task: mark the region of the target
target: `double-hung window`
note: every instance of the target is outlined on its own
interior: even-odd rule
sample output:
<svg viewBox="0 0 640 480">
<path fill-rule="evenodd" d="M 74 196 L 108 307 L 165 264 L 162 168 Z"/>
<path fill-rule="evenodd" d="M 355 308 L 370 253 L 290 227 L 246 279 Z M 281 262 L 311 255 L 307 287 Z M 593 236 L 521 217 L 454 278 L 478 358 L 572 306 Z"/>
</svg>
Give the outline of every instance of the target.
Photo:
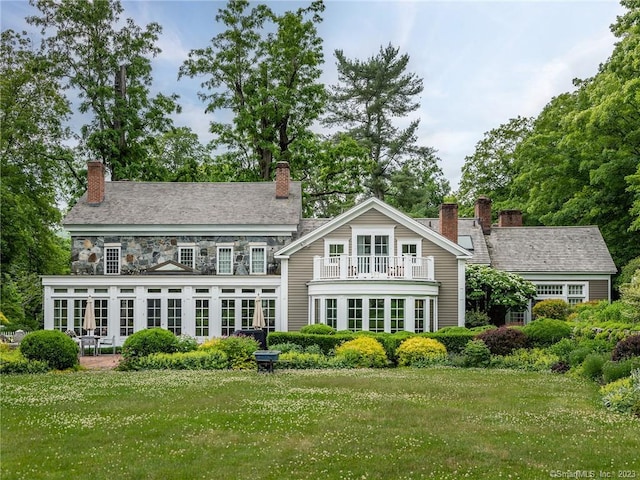
<svg viewBox="0 0 640 480">
<path fill-rule="evenodd" d="M 187 266 L 193 269 L 195 268 L 195 246 L 178 246 L 178 262 L 183 265 Z"/>
<path fill-rule="evenodd" d="M 104 273 L 107 275 L 119 275 L 121 262 L 120 263 L 121 249 L 120 245 L 105 245 L 104 250 Z"/>
<path fill-rule="evenodd" d="M 233 246 L 217 246 L 217 273 L 221 275 L 233 275 Z"/>
<path fill-rule="evenodd" d="M 250 274 L 266 274 L 266 246 L 252 246 L 250 252 Z"/>
</svg>

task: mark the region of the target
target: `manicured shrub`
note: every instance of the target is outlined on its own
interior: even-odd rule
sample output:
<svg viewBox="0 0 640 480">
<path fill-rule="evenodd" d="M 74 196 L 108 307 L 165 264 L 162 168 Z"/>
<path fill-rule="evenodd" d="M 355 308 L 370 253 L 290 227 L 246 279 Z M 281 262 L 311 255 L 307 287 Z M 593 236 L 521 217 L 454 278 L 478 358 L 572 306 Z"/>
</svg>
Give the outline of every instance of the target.
<svg viewBox="0 0 640 480">
<path fill-rule="evenodd" d="M 631 414 L 636 416 L 640 416 L 640 370 L 634 370 L 629 377 L 617 380 L 604 386 L 600 390 L 604 406 L 612 411 L 623 414 Z"/>
<path fill-rule="evenodd" d="M 269 345 L 269 350 L 275 350 L 279 351 L 283 354 L 293 352 L 303 353 L 305 349 L 301 346 L 295 343 L 289 342 L 284 343 Z"/>
<path fill-rule="evenodd" d="M 124 343 L 122 349 L 122 354 L 125 359 L 145 356 L 154 353 L 173 353 L 177 351 L 178 347 L 178 338 L 171 332 L 165 329 L 159 328 L 151 328 L 136 332 L 127 338 Z"/>
<path fill-rule="evenodd" d="M 640 369 L 640 357 L 635 357 L 624 360 L 616 361 L 609 361 L 605 362 L 602 368 L 602 375 L 604 383 L 609 383 L 622 378 L 630 376 L 631 372 L 636 369 Z"/>
<path fill-rule="evenodd" d="M 253 353 L 260 348 L 259 342 L 252 337 L 237 335 L 206 342 L 200 346 L 200 350 L 208 351 L 215 350 L 224 352 L 227 356 L 230 368 L 237 370 L 253 369 L 256 368 L 256 362 Z"/>
<path fill-rule="evenodd" d="M 483 340 L 472 340 L 466 344 L 462 353 L 462 366 L 467 367 L 486 367 L 490 364 L 491 358 L 491 352 Z"/>
<path fill-rule="evenodd" d="M 482 340 L 488 347 L 492 354 L 497 355 L 507 355 L 515 350 L 526 347 L 526 336 L 522 331 L 514 328 L 504 327 L 492 330 L 488 330 L 477 335 L 476 338 Z"/>
<path fill-rule="evenodd" d="M 142 357 L 132 357 L 124 361 L 118 366 L 118 370 L 217 370 L 229 368 L 228 358 L 224 352 L 216 350 L 198 350 L 196 351 L 170 353 L 155 353 Z"/>
<path fill-rule="evenodd" d="M 176 352 L 188 352 L 197 350 L 198 346 L 198 343 L 196 338 L 190 335 L 186 334 L 182 334 L 177 337 L 177 345 Z"/>
<path fill-rule="evenodd" d="M 606 360 L 605 356 L 601 354 L 596 354 L 592 353 L 587 355 L 582 364 L 579 371 L 580 374 L 585 377 L 595 381 L 599 381 L 602 377 L 602 373 L 604 364 Z"/>
<path fill-rule="evenodd" d="M 547 348 L 548 351 L 558 356 L 561 360 L 568 363 L 568 359 L 571 352 L 577 348 L 577 341 L 571 338 L 563 338 L 563 339 L 551 345 Z"/>
<path fill-rule="evenodd" d="M 559 362 L 559 357 L 543 349 L 537 348 L 532 349 L 522 349 L 516 350 L 509 355 L 492 357 L 491 366 L 497 368 L 506 368 L 530 371 L 551 371 L 552 367 Z"/>
<path fill-rule="evenodd" d="M 561 339 L 570 337 L 572 333 L 572 327 L 565 321 L 548 318 L 541 318 L 535 320 L 524 327 L 523 330 L 529 341 L 533 346 L 542 347 L 551 345 L 561 340 Z"/>
<path fill-rule="evenodd" d="M 18 349 L 11 350 L 0 348 L 0 374 L 23 374 L 44 373 L 50 370 L 49 364 L 47 362 L 36 360 L 27 360 Z"/>
<path fill-rule="evenodd" d="M 532 307 L 532 312 L 534 319 L 539 318 L 547 318 L 561 320 L 566 320 L 572 311 L 572 307 L 565 301 L 561 299 L 549 299 L 538 302 Z"/>
<path fill-rule="evenodd" d="M 613 351 L 612 358 L 614 360 L 621 360 L 634 357 L 640 357 L 640 334 L 637 335 L 632 335 L 624 339 L 619 341 L 616 345 Z"/>
<path fill-rule="evenodd" d="M 40 330 L 27 334 L 21 342 L 19 347 L 22 354 L 27 360 L 35 360 L 45 362 L 53 369 L 63 370 L 73 367 L 78 364 L 78 356 L 79 350 L 77 344 L 69 337 L 60 331 L 54 330 Z"/>
<path fill-rule="evenodd" d="M 316 334 L 327 335 L 334 334 L 337 332 L 334 328 L 324 324 L 313 324 L 311 325 L 307 325 L 301 328 L 299 333 L 312 334 Z"/>
<path fill-rule="evenodd" d="M 470 331 L 467 329 L 460 328 L 455 330 L 445 331 L 440 330 L 436 332 L 421 334 L 419 335 L 437 340 L 444 345 L 449 353 L 458 353 L 462 352 L 468 342 L 472 340 L 476 337 L 477 333 Z"/>
<path fill-rule="evenodd" d="M 353 340 L 348 341 L 336 348 L 336 358 L 345 360 L 347 363 L 352 364 L 354 368 L 379 368 L 387 366 L 388 360 L 384 348 L 380 342 L 373 338 L 366 336 L 361 336 Z"/>
<path fill-rule="evenodd" d="M 482 326 L 486 326 L 491 324 L 490 318 L 488 314 L 484 312 L 477 310 L 466 311 L 465 318 L 465 327 L 472 328 Z"/>
<path fill-rule="evenodd" d="M 433 339 L 421 337 L 412 337 L 403 341 L 398 348 L 396 353 L 399 366 L 410 366 L 423 365 L 431 363 L 437 363 L 446 359 L 447 353 L 446 347 L 441 343 Z"/>
<path fill-rule="evenodd" d="M 327 357 L 321 354 L 315 353 L 308 353 L 302 352 L 290 351 L 287 353 L 280 354 L 279 361 L 275 364 L 275 368 L 282 369 L 312 369 L 329 368 L 330 363 Z"/>
<path fill-rule="evenodd" d="M 282 343 L 294 343 L 299 345 L 303 348 L 307 348 L 311 345 L 317 345 L 321 348 L 323 353 L 327 355 L 334 351 L 336 347 L 345 342 L 356 338 L 355 334 L 351 332 L 348 333 L 340 332 L 330 335 L 307 334 L 295 332 L 270 332 L 267 338 L 267 343 L 269 346 Z"/>
</svg>

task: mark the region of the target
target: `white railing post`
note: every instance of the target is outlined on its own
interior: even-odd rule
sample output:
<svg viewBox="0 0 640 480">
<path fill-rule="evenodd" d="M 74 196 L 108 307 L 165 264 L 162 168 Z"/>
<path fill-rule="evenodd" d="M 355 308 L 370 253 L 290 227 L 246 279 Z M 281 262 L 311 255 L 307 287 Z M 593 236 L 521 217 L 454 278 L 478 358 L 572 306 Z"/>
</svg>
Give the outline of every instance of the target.
<svg viewBox="0 0 640 480">
<path fill-rule="evenodd" d="M 427 279 L 430 280 L 434 280 L 435 278 L 434 258 L 433 256 L 429 256 L 428 258 L 427 256 Z"/>
<path fill-rule="evenodd" d="M 341 254 L 339 258 L 339 278 L 342 279 L 346 279 L 348 275 L 348 256 L 345 254 Z"/>
</svg>

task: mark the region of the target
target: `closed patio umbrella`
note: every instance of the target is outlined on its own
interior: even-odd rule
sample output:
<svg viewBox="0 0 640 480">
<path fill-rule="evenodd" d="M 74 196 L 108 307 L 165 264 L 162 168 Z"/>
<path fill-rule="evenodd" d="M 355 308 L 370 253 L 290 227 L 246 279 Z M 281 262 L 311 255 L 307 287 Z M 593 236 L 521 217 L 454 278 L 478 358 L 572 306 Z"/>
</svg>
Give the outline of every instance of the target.
<svg viewBox="0 0 640 480">
<path fill-rule="evenodd" d="M 256 329 L 263 329 L 266 327 L 263 310 L 262 309 L 262 305 L 260 296 L 258 296 L 255 301 L 253 320 L 252 327 Z"/>
<path fill-rule="evenodd" d="M 88 334 L 93 334 L 93 332 L 96 328 L 96 325 L 94 309 L 94 302 L 92 296 L 87 299 L 83 324 L 83 329 L 87 331 Z"/>
</svg>

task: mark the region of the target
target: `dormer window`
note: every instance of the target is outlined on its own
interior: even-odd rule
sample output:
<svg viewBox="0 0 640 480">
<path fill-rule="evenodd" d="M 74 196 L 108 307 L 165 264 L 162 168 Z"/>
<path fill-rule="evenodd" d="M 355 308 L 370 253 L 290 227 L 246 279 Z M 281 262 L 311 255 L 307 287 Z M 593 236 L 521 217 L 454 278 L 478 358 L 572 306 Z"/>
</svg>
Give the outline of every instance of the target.
<svg viewBox="0 0 640 480">
<path fill-rule="evenodd" d="M 179 246 L 178 251 L 178 261 L 180 264 L 185 265 L 193 269 L 195 268 L 195 246 Z"/>
<path fill-rule="evenodd" d="M 230 246 L 217 246 L 217 273 L 221 275 L 229 275 L 233 274 L 233 246 L 229 245 Z"/>
<path fill-rule="evenodd" d="M 250 253 L 250 274 L 266 274 L 266 246 L 252 246 Z"/>
</svg>

